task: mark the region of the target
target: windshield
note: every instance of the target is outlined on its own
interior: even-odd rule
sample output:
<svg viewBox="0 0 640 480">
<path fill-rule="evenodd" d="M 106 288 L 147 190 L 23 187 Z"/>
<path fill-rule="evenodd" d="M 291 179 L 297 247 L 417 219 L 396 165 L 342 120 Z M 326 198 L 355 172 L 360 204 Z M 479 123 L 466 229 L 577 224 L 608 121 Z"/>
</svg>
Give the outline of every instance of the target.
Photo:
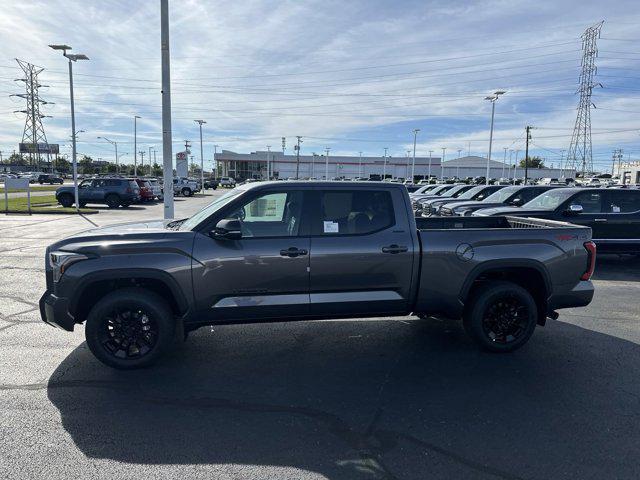
<svg viewBox="0 0 640 480">
<path fill-rule="evenodd" d="M 431 190 L 437 186 L 435 185 L 426 185 L 424 186 L 423 186 L 414 192 L 413 193 L 417 194 L 421 194 Z"/>
<path fill-rule="evenodd" d="M 556 209 L 561 204 L 575 193 L 574 191 L 566 189 L 552 189 L 536 197 L 527 203 L 523 205 L 523 209 L 552 210 Z"/>
<path fill-rule="evenodd" d="M 190 230 L 234 199 L 243 193 L 245 190 L 236 190 L 234 189 L 220 197 L 186 220 L 180 225 L 179 230 Z"/>
<path fill-rule="evenodd" d="M 487 187 L 483 185 L 484 186 L 476 186 L 468 190 L 462 194 L 457 197 L 459 199 L 471 199 L 477 194 L 484 190 Z"/>
<path fill-rule="evenodd" d="M 511 187 L 506 187 L 495 192 L 491 195 L 485 198 L 482 202 L 493 203 L 503 203 L 511 196 L 523 187 L 513 186 Z"/>
<path fill-rule="evenodd" d="M 455 198 L 460 198 L 461 195 L 468 190 L 472 188 L 471 186 L 462 184 L 464 185 L 458 185 L 446 192 L 446 195 Z"/>
</svg>

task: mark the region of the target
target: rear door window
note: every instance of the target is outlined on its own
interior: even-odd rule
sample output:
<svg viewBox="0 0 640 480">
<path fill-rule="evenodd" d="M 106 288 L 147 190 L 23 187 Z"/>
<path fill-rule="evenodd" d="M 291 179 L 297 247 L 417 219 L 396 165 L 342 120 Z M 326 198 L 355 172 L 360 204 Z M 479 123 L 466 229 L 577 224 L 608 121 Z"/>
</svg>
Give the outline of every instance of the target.
<svg viewBox="0 0 640 480">
<path fill-rule="evenodd" d="M 583 209 L 583 213 L 602 213 L 602 202 L 603 198 L 602 193 L 587 190 L 576 195 L 569 201 L 569 205 L 581 205 Z"/>
<path fill-rule="evenodd" d="M 387 191 L 363 190 L 350 191 L 346 190 L 338 190 L 321 192 L 320 205 L 321 212 L 319 225 L 313 230 L 324 236 L 329 235 L 359 235 L 368 234 L 388 228 L 395 224 L 394 212 L 391 194 Z"/>
<path fill-rule="evenodd" d="M 607 213 L 631 213 L 640 211 L 640 191 L 632 191 L 611 191 L 609 194 L 609 201 L 604 210 Z"/>
</svg>

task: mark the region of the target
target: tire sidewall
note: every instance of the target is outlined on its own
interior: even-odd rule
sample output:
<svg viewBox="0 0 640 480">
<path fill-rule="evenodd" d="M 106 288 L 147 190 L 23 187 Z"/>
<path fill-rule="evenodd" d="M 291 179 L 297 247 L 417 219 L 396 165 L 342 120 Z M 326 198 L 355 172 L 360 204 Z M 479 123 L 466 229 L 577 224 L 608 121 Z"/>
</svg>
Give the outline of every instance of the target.
<svg viewBox="0 0 640 480">
<path fill-rule="evenodd" d="M 107 295 L 97 302 L 91 310 L 87 318 L 85 329 L 85 335 L 88 347 L 97 359 L 106 365 L 118 369 L 133 369 L 147 367 L 154 363 L 171 345 L 174 337 L 175 323 L 171 310 L 167 302 L 159 295 L 141 288 L 119 289 Z M 130 307 L 140 307 L 150 314 L 158 325 L 158 339 L 154 347 L 149 353 L 138 359 L 121 359 L 110 354 L 99 341 L 101 329 L 105 328 L 106 317 L 116 305 Z"/>
<path fill-rule="evenodd" d="M 73 201 L 72 197 L 68 194 L 63 194 L 58 198 L 58 202 L 65 208 L 69 208 L 73 205 Z"/>
<path fill-rule="evenodd" d="M 120 205 L 120 200 L 118 196 L 114 194 L 110 194 L 105 197 L 105 203 L 106 201 L 108 207 L 111 208 L 116 208 Z"/>
<path fill-rule="evenodd" d="M 494 282 L 486 286 L 481 287 L 477 293 L 473 302 L 465 316 L 465 329 L 478 344 L 485 349 L 494 352 L 511 352 L 523 346 L 529 339 L 532 335 L 537 324 L 537 306 L 535 300 L 528 291 L 516 284 L 509 282 Z M 507 293 L 517 297 L 527 308 L 529 315 L 529 320 L 524 332 L 519 338 L 512 342 L 505 345 L 493 342 L 485 333 L 483 329 L 482 322 L 483 317 L 486 310 L 493 302 Z"/>
</svg>

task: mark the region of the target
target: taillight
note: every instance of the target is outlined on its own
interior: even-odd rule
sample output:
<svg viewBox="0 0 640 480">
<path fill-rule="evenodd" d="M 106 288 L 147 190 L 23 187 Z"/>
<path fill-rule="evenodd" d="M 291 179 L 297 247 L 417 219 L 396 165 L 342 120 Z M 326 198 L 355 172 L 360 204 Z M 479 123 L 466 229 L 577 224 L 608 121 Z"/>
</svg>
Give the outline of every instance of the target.
<svg viewBox="0 0 640 480">
<path fill-rule="evenodd" d="M 580 278 L 582 280 L 590 280 L 594 272 L 595 267 L 596 255 L 596 244 L 591 241 L 584 243 L 584 248 L 586 249 L 588 257 L 587 258 L 587 269 Z"/>
</svg>

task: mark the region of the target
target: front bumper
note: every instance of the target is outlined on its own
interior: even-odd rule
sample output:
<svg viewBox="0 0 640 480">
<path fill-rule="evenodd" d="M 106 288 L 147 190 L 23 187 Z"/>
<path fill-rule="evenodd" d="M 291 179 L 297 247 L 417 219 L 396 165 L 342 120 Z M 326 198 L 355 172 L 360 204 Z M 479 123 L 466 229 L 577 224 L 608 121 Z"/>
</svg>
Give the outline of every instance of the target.
<svg viewBox="0 0 640 480">
<path fill-rule="evenodd" d="M 49 325 L 57 327 L 67 331 L 73 331 L 75 323 L 74 319 L 68 311 L 69 303 L 69 299 L 62 297 L 58 297 L 46 290 L 39 302 L 39 307 L 42 320 Z"/>
</svg>

